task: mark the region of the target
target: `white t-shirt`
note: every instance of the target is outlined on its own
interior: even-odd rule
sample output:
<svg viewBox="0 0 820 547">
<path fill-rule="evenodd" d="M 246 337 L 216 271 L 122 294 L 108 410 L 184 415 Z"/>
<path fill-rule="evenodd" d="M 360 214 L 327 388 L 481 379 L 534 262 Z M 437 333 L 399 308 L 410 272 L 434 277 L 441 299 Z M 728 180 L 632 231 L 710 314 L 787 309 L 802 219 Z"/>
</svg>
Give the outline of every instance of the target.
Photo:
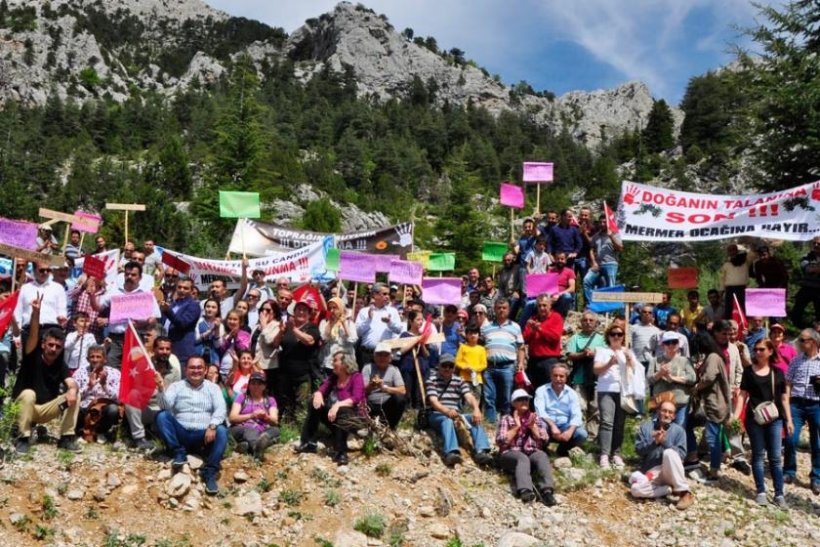
<svg viewBox="0 0 820 547">
<path fill-rule="evenodd" d="M 597 348 L 594 357 L 594 365 L 608 363 L 614 354 L 616 357 L 616 363 L 609 367 L 605 372 L 598 376 L 597 389 L 598 392 L 612 393 L 619 393 L 621 390 L 620 380 L 621 376 L 620 372 L 626 365 L 626 351 L 630 354 L 634 363 L 638 364 L 638 361 L 631 349 L 622 349 L 615 351 L 607 347 L 603 348 Z"/>
</svg>

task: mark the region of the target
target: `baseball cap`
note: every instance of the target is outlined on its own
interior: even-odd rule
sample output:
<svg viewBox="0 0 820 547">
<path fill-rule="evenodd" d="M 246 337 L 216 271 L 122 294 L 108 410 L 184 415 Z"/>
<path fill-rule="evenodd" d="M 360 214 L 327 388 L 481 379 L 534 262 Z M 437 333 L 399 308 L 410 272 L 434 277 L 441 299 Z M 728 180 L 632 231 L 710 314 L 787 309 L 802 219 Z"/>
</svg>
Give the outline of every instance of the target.
<svg viewBox="0 0 820 547">
<path fill-rule="evenodd" d="M 381 342 L 376 345 L 376 346 L 374 350 L 374 354 L 377 353 L 392 353 L 392 349 L 390 345 L 386 343 L 382 342 Z"/>
<path fill-rule="evenodd" d="M 662 343 L 664 344 L 668 342 L 680 342 L 679 337 L 676 333 L 670 332 L 669 333 L 668 331 L 663 333 L 661 340 Z"/>
<path fill-rule="evenodd" d="M 520 399 L 527 398 L 525 399 L 530 399 L 532 398 L 526 390 L 522 389 L 517 389 L 512 393 L 511 400 L 514 401 Z"/>
</svg>

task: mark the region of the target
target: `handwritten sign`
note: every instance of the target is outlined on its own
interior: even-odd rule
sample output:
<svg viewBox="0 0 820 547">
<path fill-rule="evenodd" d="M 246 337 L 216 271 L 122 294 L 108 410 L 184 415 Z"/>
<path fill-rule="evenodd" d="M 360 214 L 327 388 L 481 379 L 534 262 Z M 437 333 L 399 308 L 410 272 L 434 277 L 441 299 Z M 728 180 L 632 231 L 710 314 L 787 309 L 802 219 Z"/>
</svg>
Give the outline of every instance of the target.
<svg viewBox="0 0 820 547">
<path fill-rule="evenodd" d="M 782 317 L 786 317 L 786 290 L 773 288 L 760 288 L 756 289 L 746 289 L 745 306 L 746 317 L 752 317 L 759 316 Z"/>
<path fill-rule="evenodd" d="M 508 207 L 520 209 L 524 208 L 524 192 L 522 187 L 514 184 L 506 183 L 501 183 L 500 188 L 500 203 Z"/>
<path fill-rule="evenodd" d="M 482 261 L 502 263 L 505 254 L 509 251 L 509 247 L 507 243 L 497 242 L 484 242 L 482 248 Z"/>
<path fill-rule="evenodd" d="M 461 300 L 461 284 L 462 280 L 459 278 L 424 278 L 422 281 L 422 296 L 425 303 L 433 305 L 446 305 L 451 304 L 458 305 Z"/>
<path fill-rule="evenodd" d="M 528 295 L 536 296 L 534 295 L 546 294 L 553 295 L 559 292 L 558 282 L 559 274 L 552 272 L 539 274 L 528 274 L 526 277 L 526 286 Z"/>
<path fill-rule="evenodd" d="M 73 230 L 89 233 L 97 233 L 102 222 L 102 218 L 101 216 L 79 210 L 77 210 L 73 215 L 79 218 L 85 219 L 94 224 L 93 225 L 84 223 L 72 223 L 71 228 Z"/>
<path fill-rule="evenodd" d="M 82 268 L 83 273 L 100 280 L 104 280 L 106 277 L 106 263 L 104 260 L 93 255 L 89 255 L 84 258 Z"/>
<path fill-rule="evenodd" d="M 363 253 L 347 252 L 343 251 L 340 255 L 338 277 L 343 280 L 367 283 L 374 283 L 378 265 L 378 260 L 374 260 L 373 255 Z"/>
<path fill-rule="evenodd" d="M 407 253 L 407 260 L 420 263 L 425 269 L 429 264 L 429 259 L 433 251 L 422 250 L 418 251 Z"/>
<path fill-rule="evenodd" d="M 0 242 L 15 247 L 36 251 L 37 247 L 36 242 L 38 230 L 37 224 L 29 222 L 0 218 Z"/>
<path fill-rule="evenodd" d="M 658 303 L 662 302 L 664 295 L 661 293 L 637 292 L 614 292 L 594 291 L 592 295 L 593 302 L 631 302 Z"/>
<path fill-rule="evenodd" d="M 154 310 L 156 303 L 153 293 L 148 292 L 137 292 L 129 294 L 113 295 L 111 299 L 109 323 L 114 324 L 121 323 L 127 321 L 128 319 L 140 321 L 146 320 L 154 316 Z"/>
<path fill-rule="evenodd" d="M 372 258 L 375 263 L 376 272 L 385 273 L 390 272 L 391 266 L 392 261 L 401 259 L 399 255 L 381 254 L 372 254 L 368 253 Z"/>
<path fill-rule="evenodd" d="M 539 162 L 523 162 L 523 181 L 532 183 L 551 182 L 554 180 L 553 167 L 553 163 Z"/>
<path fill-rule="evenodd" d="M 417 262 L 397 260 L 392 260 L 388 277 L 391 283 L 395 283 L 417 285 L 421 285 L 423 274 L 423 265 Z"/>
<path fill-rule="evenodd" d="M 451 271 L 455 270 L 455 262 L 456 258 L 455 253 L 432 253 L 426 270 L 433 272 L 444 271 Z"/>
<path fill-rule="evenodd" d="M 698 287 L 698 278 L 699 270 L 695 267 L 683 267 L 681 268 L 668 268 L 667 273 L 668 281 L 667 286 L 671 289 L 690 289 Z"/>
<path fill-rule="evenodd" d="M 190 263 L 189 263 L 170 252 L 166 251 L 162 253 L 162 263 L 176 270 L 185 275 L 187 275 L 190 271 L 191 267 Z"/>
</svg>

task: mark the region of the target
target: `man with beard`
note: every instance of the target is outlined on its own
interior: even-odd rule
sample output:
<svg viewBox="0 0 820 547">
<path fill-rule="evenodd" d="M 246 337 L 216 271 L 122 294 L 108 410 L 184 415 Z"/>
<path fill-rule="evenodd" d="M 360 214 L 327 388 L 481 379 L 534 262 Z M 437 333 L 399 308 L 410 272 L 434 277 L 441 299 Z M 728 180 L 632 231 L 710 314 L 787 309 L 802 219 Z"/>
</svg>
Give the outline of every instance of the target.
<svg viewBox="0 0 820 547">
<path fill-rule="evenodd" d="M 554 263 L 550 269 L 551 273 L 558 274 L 558 293 L 552 296 L 553 309 L 565 317 L 570 309 L 574 307 L 575 299 L 576 279 L 575 274 L 572 268 L 568 266 L 567 259 L 567 254 L 564 252 L 556 252 Z"/>
<path fill-rule="evenodd" d="M 553 255 L 553 260 L 557 262 L 557 257 L 558 253 L 565 253 L 565 263 L 573 268 L 575 259 L 582 250 L 583 242 L 579 228 L 571 224 L 572 216 L 572 210 L 566 209 L 561 212 L 560 222 L 550 230 L 550 234 L 547 239 L 549 252 Z"/>
<path fill-rule="evenodd" d="M 195 329 L 201 314 L 201 309 L 199 303 L 191 295 L 193 284 L 191 279 L 182 279 L 177 282 L 174 302 L 169 302 L 163 299 L 159 304 L 166 330 L 173 345 L 173 352 L 181 362 L 187 362 L 188 357 L 195 354 L 196 335 Z"/>
<path fill-rule="evenodd" d="M 145 428 L 154 424 L 157 415 L 161 410 L 157 391 L 155 392 L 144 410 L 125 404 L 125 413 L 135 448 L 142 451 L 150 450 L 155 446 L 147 440 Z M 162 336 L 158 336 L 153 340 L 152 351 L 153 349 L 152 361 L 154 368 L 162 377 L 166 387 L 181 379 L 181 372 L 179 362 L 172 353 L 172 344 L 169 338 Z"/>
<path fill-rule="evenodd" d="M 553 210 L 549 210 L 537 226 L 539 234 L 542 237 L 546 240 L 548 240 L 552 228 L 558 224 L 558 215 L 557 211 Z"/>
<path fill-rule="evenodd" d="M 511 252 L 507 252 L 503 258 L 503 267 L 497 274 L 497 288 L 500 299 L 504 299 L 509 302 L 510 308 L 510 318 L 514 319 L 517 315 L 523 294 L 520 274 L 520 270 L 515 254 Z"/>
</svg>

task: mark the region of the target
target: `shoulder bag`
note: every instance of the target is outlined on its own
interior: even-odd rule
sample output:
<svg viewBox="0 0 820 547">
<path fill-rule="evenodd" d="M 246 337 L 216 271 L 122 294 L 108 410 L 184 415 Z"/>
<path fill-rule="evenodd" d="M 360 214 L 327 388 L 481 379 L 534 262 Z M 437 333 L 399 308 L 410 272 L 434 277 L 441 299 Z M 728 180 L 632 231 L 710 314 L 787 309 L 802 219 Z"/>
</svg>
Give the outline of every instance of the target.
<svg viewBox="0 0 820 547">
<path fill-rule="evenodd" d="M 769 425 L 779 418 L 779 412 L 774 400 L 770 401 L 764 401 L 755 406 L 753 412 L 753 416 L 756 423 L 761 426 Z M 776 396 L 775 389 L 774 373 L 770 366 L 770 375 L 773 400 Z"/>
</svg>

